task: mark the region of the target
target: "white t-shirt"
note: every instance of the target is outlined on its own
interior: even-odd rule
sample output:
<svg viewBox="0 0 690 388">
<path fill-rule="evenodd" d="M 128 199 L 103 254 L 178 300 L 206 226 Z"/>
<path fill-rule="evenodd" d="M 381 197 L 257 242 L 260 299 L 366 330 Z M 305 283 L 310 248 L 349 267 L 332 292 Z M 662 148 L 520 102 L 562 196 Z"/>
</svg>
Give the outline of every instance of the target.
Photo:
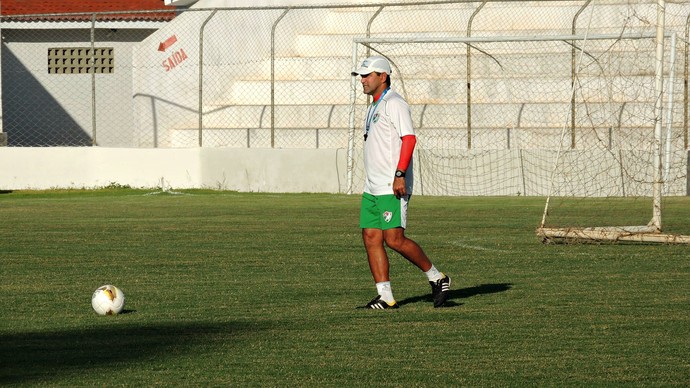
<svg viewBox="0 0 690 388">
<path fill-rule="evenodd" d="M 394 194 L 392 186 L 400 156 L 402 142 L 401 137 L 414 134 L 410 108 L 406 101 L 396 91 L 388 90 L 378 102 L 369 106 L 366 117 L 370 123 L 368 134 L 365 126 L 366 141 L 364 143 L 364 155 L 365 181 L 364 192 L 374 195 Z M 413 171 L 412 160 L 406 171 L 406 189 L 408 194 L 412 194 L 413 180 Z"/>
</svg>

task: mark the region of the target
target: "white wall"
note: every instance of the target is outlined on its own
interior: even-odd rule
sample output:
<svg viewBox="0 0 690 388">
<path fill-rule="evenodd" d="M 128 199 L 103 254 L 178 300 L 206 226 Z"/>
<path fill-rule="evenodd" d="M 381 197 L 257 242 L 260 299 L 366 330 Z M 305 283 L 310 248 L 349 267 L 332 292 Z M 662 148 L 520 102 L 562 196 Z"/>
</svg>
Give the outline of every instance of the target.
<svg viewBox="0 0 690 388">
<path fill-rule="evenodd" d="M 346 157 L 344 150 L 304 149 L 279 150 L 271 149 L 222 149 L 200 148 L 178 149 L 136 149 L 85 147 L 26 148 L 2 147 L 0 153 L 0 190 L 71 188 L 97 188 L 114 184 L 145 188 L 165 187 L 174 189 L 195 188 L 206 188 L 252 192 L 316 192 L 337 193 L 345 190 Z"/>
<path fill-rule="evenodd" d="M 50 142 L 49 138 L 59 133 L 65 133 L 65 145 L 72 145 L 78 142 L 82 145 L 90 145 L 93 135 L 91 100 L 92 74 L 48 74 L 46 58 L 49 47 L 90 47 L 90 31 L 86 29 L 74 30 L 49 30 L 3 29 L 3 47 L 5 59 L 2 72 L 6 85 L 13 84 L 13 89 L 5 95 L 4 108 L 7 112 L 14 112 L 14 118 L 6 114 L 4 130 L 8 133 L 10 144 L 22 146 L 44 145 Z M 148 36 L 154 30 L 134 29 L 113 30 L 97 30 L 95 47 L 114 47 L 115 70 L 110 74 L 97 74 L 95 78 L 97 108 L 96 112 L 98 141 L 99 145 L 111 147 L 132 147 L 134 126 L 131 98 L 132 94 L 132 47 Z M 11 142 L 21 133 L 22 143 Z"/>
</svg>

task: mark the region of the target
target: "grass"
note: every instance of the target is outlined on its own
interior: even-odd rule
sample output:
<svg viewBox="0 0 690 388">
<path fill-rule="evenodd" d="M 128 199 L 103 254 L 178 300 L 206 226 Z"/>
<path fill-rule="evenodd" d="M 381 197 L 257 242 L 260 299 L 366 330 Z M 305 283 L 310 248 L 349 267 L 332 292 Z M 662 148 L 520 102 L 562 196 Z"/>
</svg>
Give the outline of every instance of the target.
<svg viewBox="0 0 690 388">
<path fill-rule="evenodd" d="M 539 198 L 473 198 L 417 197 L 411 202 L 409 236 L 418 241 L 441 269 L 454 279 L 448 308 L 432 309 L 429 286 L 422 273 L 392 253 L 393 290 L 402 308 L 395 311 L 355 310 L 375 295 L 358 228 L 359 196 L 316 194 L 250 194 L 196 190 L 180 195 L 151 195 L 146 191 L 114 188 L 96 191 L 17 192 L 0 194 L 0 258 L 0 385 L 109 386 L 202 386 L 610 386 L 689 386 L 690 374 L 690 247 L 667 245 L 541 245 L 534 233 L 544 202 Z M 89 305 L 94 288 L 109 283 L 118 285 L 128 297 L 124 315 L 97 317 Z M 677 224 L 690 221 L 690 197 L 665 199 L 676 214 L 669 217 Z"/>
</svg>

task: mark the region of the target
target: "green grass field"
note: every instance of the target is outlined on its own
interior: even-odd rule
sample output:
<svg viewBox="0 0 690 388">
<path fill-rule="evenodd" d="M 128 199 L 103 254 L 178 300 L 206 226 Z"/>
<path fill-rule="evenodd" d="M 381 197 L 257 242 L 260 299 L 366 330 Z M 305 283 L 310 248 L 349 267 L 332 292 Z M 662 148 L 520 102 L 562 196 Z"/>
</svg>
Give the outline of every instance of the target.
<svg viewBox="0 0 690 388">
<path fill-rule="evenodd" d="M 392 254 L 393 290 L 402 308 L 391 312 L 355 309 L 376 295 L 358 229 L 359 196 L 316 194 L 252 194 L 206 191 L 151 195 L 142 190 L 116 189 L 92 191 L 17 192 L 0 194 L 0 258 L 0 385 L 114 386 L 587 386 L 690 386 L 690 247 L 652 244 L 542 245 L 534 234 L 545 201 L 541 198 L 476 198 L 414 197 L 410 208 L 408 235 L 419 242 L 439 268 L 454 278 L 448 307 L 434 310 L 425 276 L 399 256 Z M 101 317 L 92 312 L 89 300 L 94 289 L 110 282 L 125 291 L 127 302 L 124 315 Z M 690 197 L 667 199 L 672 223 L 690 223 Z"/>
</svg>

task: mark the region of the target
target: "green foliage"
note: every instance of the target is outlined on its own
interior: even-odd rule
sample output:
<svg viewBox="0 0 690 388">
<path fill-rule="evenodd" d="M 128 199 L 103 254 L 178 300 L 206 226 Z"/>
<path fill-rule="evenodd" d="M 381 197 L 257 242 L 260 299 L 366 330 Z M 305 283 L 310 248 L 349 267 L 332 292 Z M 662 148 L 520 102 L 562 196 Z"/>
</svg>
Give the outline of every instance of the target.
<svg viewBox="0 0 690 388">
<path fill-rule="evenodd" d="M 119 188 L 93 191 L 19 192 L 0 194 L 0 218 L 3 224 L 0 245 L 0 385 L 121 386 L 434 386 L 591 385 L 686 386 L 690 378 L 688 359 L 690 352 L 690 247 L 665 245 L 541 245 L 533 232 L 541 216 L 544 199 L 524 197 L 498 198 L 415 197 L 411 202 L 408 235 L 418 241 L 440 269 L 454 277 L 449 307 L 433 310 L 426 277 L 403 259 L 391 252 L 393 289 L 401 308 L 394 311 L 356 310 L 375 294 L 358 227 L 359 196 L 316 194 L 248 194 L 197 190 L 175 195 L 151 195 L 150 191 Z M 89 299 L 94 289 L 110 282 L 126 292 L 126 313 L 103 318 L 92 312 Z M 689 198 L 670 198 L 669 208 L 690 209 Z"/>
</svg>

